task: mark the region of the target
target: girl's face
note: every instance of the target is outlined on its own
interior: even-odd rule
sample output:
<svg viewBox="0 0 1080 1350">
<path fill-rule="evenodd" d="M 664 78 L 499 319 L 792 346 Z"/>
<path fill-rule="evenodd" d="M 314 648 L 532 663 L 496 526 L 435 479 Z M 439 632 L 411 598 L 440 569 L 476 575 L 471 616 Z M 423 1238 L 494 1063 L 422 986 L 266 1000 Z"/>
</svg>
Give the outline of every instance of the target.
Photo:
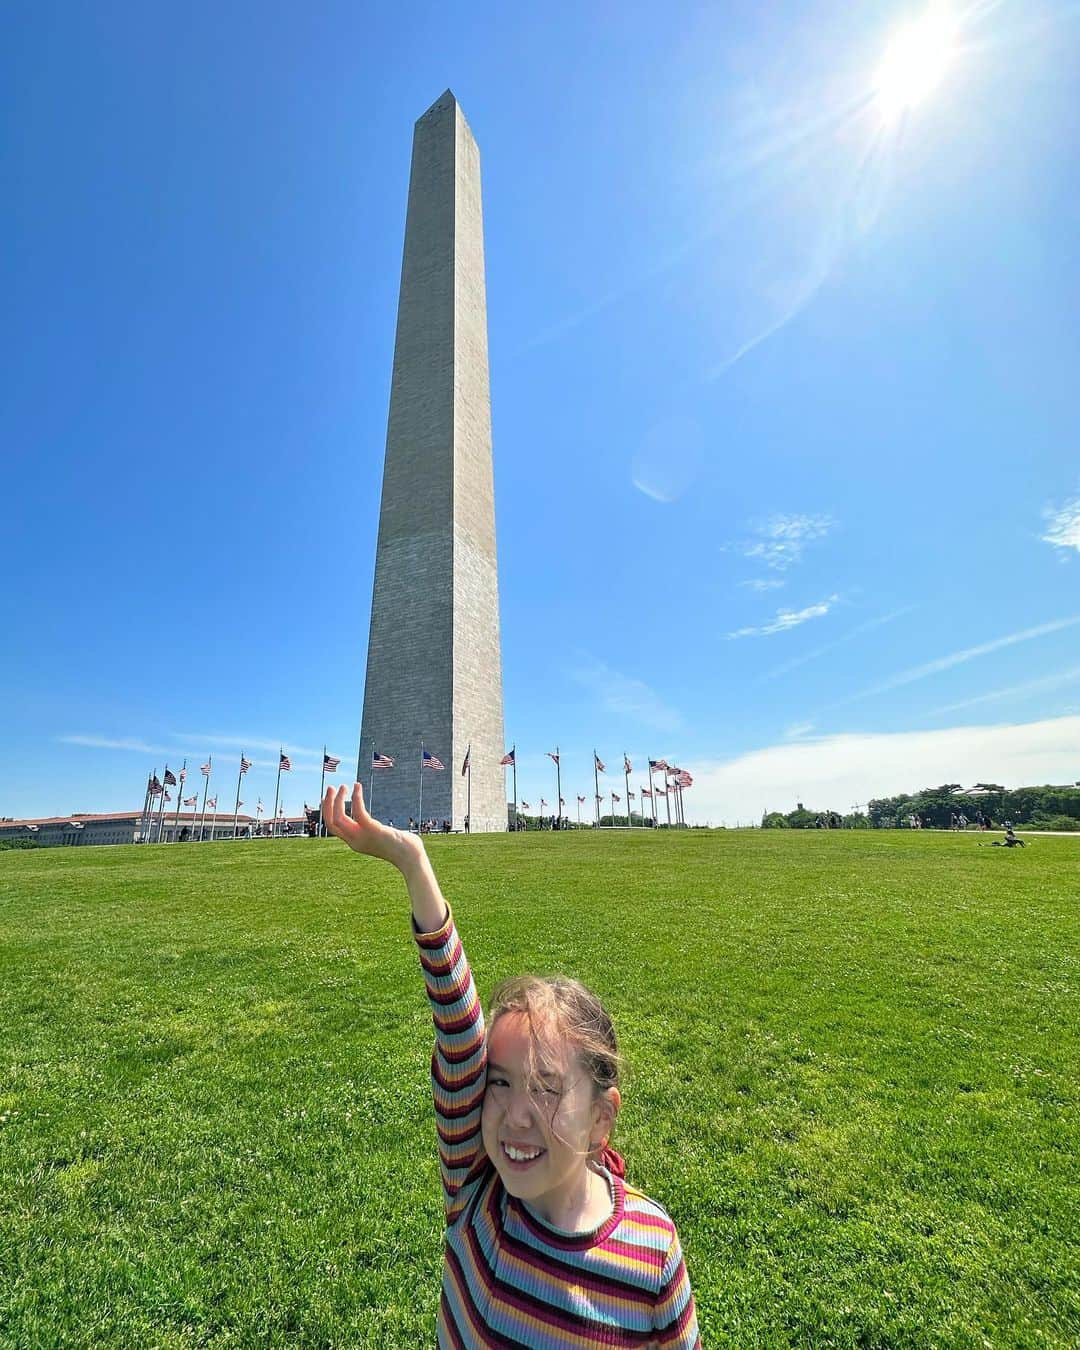
<svg viewBox="0 0 1080 1350">
<path fill-rule="evenodd" d="M 555 1063 L 536 1058 L 534 1083 L 526 1081 L 532 1037 L 526 1016 L 518 1011 L 499 1015 L 488 1036 L 487 1084 L 482 1109 L 482 1137 L 486 1151 L 509 1194 L 527 1201 L 553 1226 L 568 1227 L 587 1210 L 590 1193 L 586 1154 L 607 1137 L 620 1101 L 617 1088 L 596 1096 L 593 1083 L 575 1054 Z"/>
</svg>

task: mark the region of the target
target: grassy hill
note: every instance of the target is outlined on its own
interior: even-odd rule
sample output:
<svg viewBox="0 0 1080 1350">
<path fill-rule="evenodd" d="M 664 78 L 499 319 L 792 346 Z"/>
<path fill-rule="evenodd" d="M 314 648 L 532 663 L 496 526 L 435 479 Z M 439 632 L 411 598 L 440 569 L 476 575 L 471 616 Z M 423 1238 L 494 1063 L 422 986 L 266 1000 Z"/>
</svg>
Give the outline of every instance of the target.
<svg viewBox="0 0 1080 1350">
<path fill-rule="evenodd" d="M 567 971 L 597 989 L 612 1012 L 629 1065 L 615 1144 L 627 1156 L 628 1178 L 666 1205 L 680 1228 L 706 1345 L 1073 1345 L 1080 1322 L 1078 915 L 1080 849 L 1074 839 L 1038 838 L 1025 850 L 988 849 L 972 837 L 913 832 L 696 832 L 436 837 L 429 849 L 463 935 L 483 998 L 508 973 Z M 440 1195 L 428 1087 L 431 1032 L 401 881 L 387 866 L 351 854 L 333 839 L 201 846 L 53 849 L 0 855 L 0 1343 L 15 1345 L 431 1345 L 441 1269 Z"/>
</svg>

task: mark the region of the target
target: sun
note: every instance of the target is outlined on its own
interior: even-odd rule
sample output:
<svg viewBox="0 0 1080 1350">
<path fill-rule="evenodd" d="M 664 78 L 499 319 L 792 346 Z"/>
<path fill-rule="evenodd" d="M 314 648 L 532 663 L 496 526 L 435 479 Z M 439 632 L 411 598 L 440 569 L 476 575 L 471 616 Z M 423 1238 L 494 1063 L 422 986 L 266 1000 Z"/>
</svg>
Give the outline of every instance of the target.
<svg viewBox="0 0 1080 1350">
<path fill-rule="evenodd" d="M 955 31 L 948 19 L 938 14 L 930 14 L 898 32 L 888 47 L 875 81 L 875 94 L 883 117 L 889 122 L 922 101 L 940 82 L 953 58 L 955 46 Z"/>
</svg>

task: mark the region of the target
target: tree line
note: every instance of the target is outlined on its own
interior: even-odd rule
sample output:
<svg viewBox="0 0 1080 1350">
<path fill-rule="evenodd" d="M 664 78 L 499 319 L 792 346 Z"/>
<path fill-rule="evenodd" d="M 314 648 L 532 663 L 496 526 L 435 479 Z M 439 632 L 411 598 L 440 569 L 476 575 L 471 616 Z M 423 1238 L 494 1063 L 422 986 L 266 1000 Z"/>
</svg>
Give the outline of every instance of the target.
<svg viewBox="0 0 1080 1350">
<path fill-rule="evenodd" d="M 913 816 L 917 816 L 925 828 L 949 829 L 962 812 L 971 826 L 979 823 L 981 816 L 988 824 L 1000 826 L 1009 821 L 1015 826 L 1041 830 L 1080 831 L 1080 786 L 1034 786 L 1011 789 L 995 784 L 977 784 L 972 795 L 958 795 L 963 789 L 961 784 L 943 784 L 913 793 L 872 799 L 863 807 L 846 812 L 830 809 L 812 810 L 799 803 L 792 812 L 765 812 L 761 828 L 904 828 Z"/>
</svg>

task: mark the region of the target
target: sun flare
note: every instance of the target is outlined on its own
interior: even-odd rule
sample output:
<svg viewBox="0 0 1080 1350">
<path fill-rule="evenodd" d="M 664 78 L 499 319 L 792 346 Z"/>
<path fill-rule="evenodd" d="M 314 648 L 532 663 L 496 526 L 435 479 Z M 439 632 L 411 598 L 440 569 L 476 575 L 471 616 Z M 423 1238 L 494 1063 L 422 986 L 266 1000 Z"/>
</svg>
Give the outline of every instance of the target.
<svg viewBox="0 0 1080 1350">
<path fill-rule="evenodd" d="M 888 47 L 875 81 L 875 92 L 880 109 L 886 120 L 892 120 L 919 103 L 940 83 L 954 55 L 955 31 L 947 18 L 937 14 L 930 14 L 897 33 Z"/>
</svg>

